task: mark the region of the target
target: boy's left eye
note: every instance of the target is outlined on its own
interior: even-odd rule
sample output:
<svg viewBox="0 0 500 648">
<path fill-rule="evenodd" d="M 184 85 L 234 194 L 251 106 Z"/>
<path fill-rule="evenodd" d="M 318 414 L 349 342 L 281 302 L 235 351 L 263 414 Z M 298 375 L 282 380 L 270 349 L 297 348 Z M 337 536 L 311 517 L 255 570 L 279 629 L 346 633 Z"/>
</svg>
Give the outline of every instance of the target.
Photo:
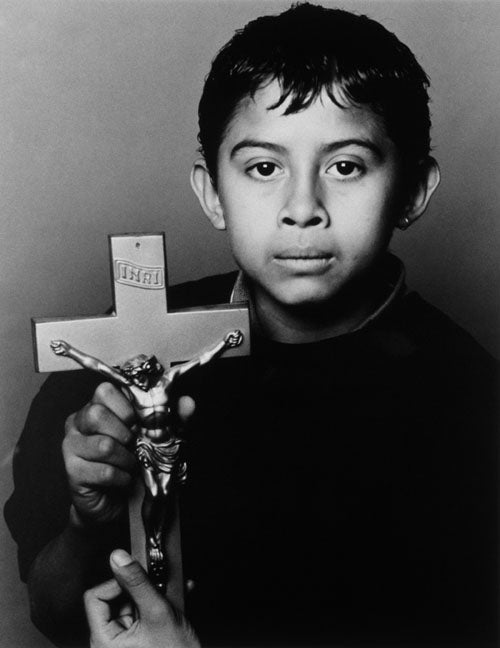
<svg viewBox="0 0 500 648">
<path fill-rule="evenodd" d="M 272 162 L 262 161 L 264 162 L 259 162 L 253 165 L 247 169 L 247 173 L 252 177 L 261 180 L 275 177 L 275 176 L 280 174 L 281 170 L 279 166 Z"/>
<path fill-rule="evenodd" d="M 361 165 L 355 162 L 348 160 L 341 160 L 333 164 L 327 169 L 327 173 L 331 174 L 341 179 L 345 179 L 347 178 L 351 179 L 359 176 L 364 171 Z"/>
</svg>

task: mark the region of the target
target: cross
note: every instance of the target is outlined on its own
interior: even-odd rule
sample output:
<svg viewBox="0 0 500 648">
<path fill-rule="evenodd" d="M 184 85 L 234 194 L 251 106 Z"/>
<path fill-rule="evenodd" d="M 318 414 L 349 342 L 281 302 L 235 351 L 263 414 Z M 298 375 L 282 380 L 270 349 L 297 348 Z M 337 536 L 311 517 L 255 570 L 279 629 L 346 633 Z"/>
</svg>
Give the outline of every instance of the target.
<svg viewBox="0 0 500 648">
<path fill-rule="evenodd" d="M 245 303 L 212 306 L 169 311 L 167 299 L 168 288 L 164 233 L 115 235 L 109 237 L 114 308 L 112 313 L 106 315 L 68 318 L 37 318 L 32 320 L 36 370 L 40 372 L 52 372 L 81 369 L 73 359 L 53 354 L 50 343 L 54 340 L 65 340 L 78 349 L 113 366 L 141 353 L 154 354 L 165 367 L 197 357 L 208 347 L 218 343 L 230 330 L 239 329 L 243 334 L 243 344 L 224 353 L 224 357 L 249 354 L 250 335 L 248 310 Z M 171 527 L 166 549 L 171 567 L 168 588 L 169 598 L 182 609 L 183 597 L 182 567 L 180 549 L 179 521 L 178 514 Z M 140 512 L 143 490 L 141 480 L 137 480 L 136 490 L 129 503 L 131 545 L 132 554 L 146 567 L 145 538 Z"/>
</svg>

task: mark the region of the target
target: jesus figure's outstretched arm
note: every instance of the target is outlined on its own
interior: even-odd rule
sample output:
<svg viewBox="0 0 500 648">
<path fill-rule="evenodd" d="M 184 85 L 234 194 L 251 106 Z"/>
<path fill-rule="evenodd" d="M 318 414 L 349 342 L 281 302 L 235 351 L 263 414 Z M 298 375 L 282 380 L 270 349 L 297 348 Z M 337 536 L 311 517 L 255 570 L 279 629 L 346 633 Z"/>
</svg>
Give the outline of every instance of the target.
<svg viewBox="0 0 500 648">
<path fill-rule="evenodd" d="M 185 363 L 174 366 L 169 371 L 167 376 L 170 381 L 186 373 L 196 367 L 206 364 L 220 355 L 227 349 L 239 346 L 243 340 L 243 333 L 237 329 L 229 333 L 218 343 L 203 353 L 198 357 Z"/>
<path fill-rule="evenodd" d="M 123 385 L 131 385 L 130 381 L 118 370 L 108 365 L 99 359 L 80 351 L 64 340 L 54 340 L 49 344 L 55 354 L 65 356 L 71 358 L 83 367 L 96 372 L 110 379 Z"/>
</svg>

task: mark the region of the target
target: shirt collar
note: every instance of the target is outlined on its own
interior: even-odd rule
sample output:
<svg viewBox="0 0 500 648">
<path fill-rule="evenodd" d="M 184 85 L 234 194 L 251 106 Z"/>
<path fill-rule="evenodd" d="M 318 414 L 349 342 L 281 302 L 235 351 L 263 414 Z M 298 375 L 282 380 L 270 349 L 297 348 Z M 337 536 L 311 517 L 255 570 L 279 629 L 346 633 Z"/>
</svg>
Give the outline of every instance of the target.
<svg viewBox="0 0 500 648">
<path fill-rule="evenodd" d="M 405 276 L 405 269 L 404 265 L 400 259 L 392 254 L 388 253 L 385 263 L 383 275 L 383 281 L 385 285 L 384 298 L 380 305 L 360 324 L 352 331 L 357 331 L 364 328 L 370 323 L 384 313 L 397 297 L 406 291 Z M 230 298 L 230 303 L 250 301 L 250 291 L 244 275 L 241 271 L 237 275 Z"/>
<path fill-rule="evenodd" d="M 243 272 L 239 271 L 236 278 L 231 294 L 230 299 L 231 304 L 239 302 L 250 301 L 250 292 L 247 285 Z"/>
</svg>

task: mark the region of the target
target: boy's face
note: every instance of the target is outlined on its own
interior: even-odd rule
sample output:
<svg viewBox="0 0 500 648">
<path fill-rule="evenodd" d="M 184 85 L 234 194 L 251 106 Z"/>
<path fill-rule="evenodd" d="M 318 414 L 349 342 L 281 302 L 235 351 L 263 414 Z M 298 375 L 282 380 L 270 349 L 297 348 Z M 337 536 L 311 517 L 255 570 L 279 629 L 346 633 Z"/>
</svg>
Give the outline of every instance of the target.
<svg viewBox="0 0 500 648">
<path fill-rule="evenodd" d="M 279 83 L 273 82 L 242 103 L 231 122 L 219 150 L 217 195 L 222 223 L 227 227 L 232 251 L 238 264 L 252 281 L 256 299 L 266 299 L 288 306 L 320 305 L 329 301 L 372 268 L 386 249 L 396 221 L 400 182 L 399 160 L 395 145 L 388 137 L 380 119 L 369 110 L 356 108 L 340 109 L 325 94 L 304 111 L 284 116 L 287 103 L 276 109 L 267 110 L 280 96 Z"/>
</svg>

